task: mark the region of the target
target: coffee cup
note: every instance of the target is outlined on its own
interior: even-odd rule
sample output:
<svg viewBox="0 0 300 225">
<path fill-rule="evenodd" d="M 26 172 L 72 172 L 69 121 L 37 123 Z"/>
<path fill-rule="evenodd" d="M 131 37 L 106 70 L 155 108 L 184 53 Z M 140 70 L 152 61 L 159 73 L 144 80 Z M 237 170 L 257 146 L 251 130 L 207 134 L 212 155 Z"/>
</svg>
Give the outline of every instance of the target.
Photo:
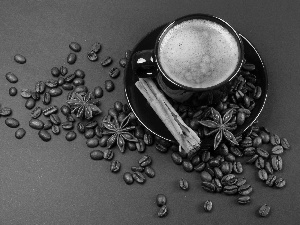
<svg viewBox="0 0 300 225">
<path fill-rule="evenodd" d="M 133 71 L 137 77 L 143 78 L 154 77 L 162 91 L 171 98 L 176 101 L 183 102 L 189 99 L 194 92 L 198 92 L 212 90 L 225 84 L 232 80 L 239 72 L 243 64 L 244 56 L 243 43 L 238 33 L 225 21 L 215 16 L 203 14 L 192 14 L 175 20 L 167 24 L 156 40 L 154 49 L 140 51 L 135 53 L 132 57 L 132 65 Z"/>
</svg>

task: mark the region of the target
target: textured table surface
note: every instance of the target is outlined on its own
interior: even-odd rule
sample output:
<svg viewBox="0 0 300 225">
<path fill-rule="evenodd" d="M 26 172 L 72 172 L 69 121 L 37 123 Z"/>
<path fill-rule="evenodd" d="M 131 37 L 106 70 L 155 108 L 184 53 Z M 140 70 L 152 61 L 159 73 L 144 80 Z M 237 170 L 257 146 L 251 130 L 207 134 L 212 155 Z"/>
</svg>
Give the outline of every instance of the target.
<svg viewBox="0 0 300 225">
<path fill-rule="evenodd" d="M 15 129 L 8 128 L 4 122 L 5 118 L 0 118 L 0 224 L 7 225 L 60 224 L 64 225 L 73 224 L 209 224 L 300 224 L 300 200 L 299 187 L 300 183 L 299 124 L 300 119 L 299 108 L 300 103 L 299 96 L 300 81 L 299 70 L 300 52 L 299 1 L 198 1 L 194 0 L 188 1 L 132 1 L 62 0 L 58 1 L 34 0 L 0 1 L 0 103 L 13 109 L 13 117 L 19 120 L 21 125 L 28 132 L 22 140 L 17 140 L 14 136 Z M 153 159 L 153 166 L 157 176 L 143 184 L 126 185 L 122 179 L 122 174 L 138 163 L 141 153 L 128 151 L 123 155 L 114 147 L 115 156 L 123 165 L 119 174 L 111 174 L 108 161 L 92 161 L 89 155 L 90 149 L 86 146 L 84 137 L 80 135 L 72 142 L 66 141 L 63 132 L 47 143 L 40 140 L 36 130 L 29 128 L 30 111 L 24 108 L 25 101 L 19 94 L 14 97 L 8 96 L 8 89 L 12 86 L 18 87 L 19 93 L 22 88 L 33 88 L 36 81 L 51 79 L 50 69 L 54 66 L 67 66 L 71 71 L 80 68 L 86 72 L 86 85 L 91 89 L 98 85 L 104 87 L 104 81 L 109 78 L 107 68 L 103 69 L 99 63 L 93 63 L 87 60 L 86 53 L 94 41 L 102 43 L 101 57 L 110 56 L 115 59 L 114 66 L 127 49 L 132 49 L 139 40 L 149 31 L 176 18 L 193 13 L 203 13 L 215 15 L 227 21 L 239 32 L 251 41 L 260 53 L 266 65 L 269 78 L 269 89 L 267 102 L 263 111 L 259 118 L 259 124 L 284 137 L 291 141 L 292 149 L 283 154 L 284 166 L 279 174 L 287 180 L 287 186 L 281 190 L 267 188 L 257 177 L 257 170 L 247 165 L 243 174 L 254 188 L 251 205 L 241 206 L 236 203 L 236 197 L 208 193 L 202 190 L 199 174 L 186 172 L 171 161 L 171 153 L 163 154 L 156 151 L 154 147 L 148 147 L 146 151 Z M 106 113 L 116 100 L 125 102 L 123 74 L 115 80 L 116 88 L 112 93 L 105 92 L 101 102 L 101 109 Z M 161 192 L 168 197 L 169 216 L 162 219 L 157 217 L 158 208 L 155 203 L 155 196 Z M 66 64 L 66 57 L 71 50 L 67 47 L 71 41 L 80 42 L 82 49 L 74 66 Z M 272 207 L 269 218 L 260 218 L 256 213 L 259 206 L 266 203 Z M 184 192 L 178 188 L 178 181 L 182 176 L 190 182 L 191 190 Z M 8 83 L 4 76 L 9 70 L 19 76 L 19 82 L 15 84 Z M 214 208 L 211 213 L 205 213 L 202 208 L 203 202 L 208 199 L 213 200 Z M 27 57 L 27 63 L 22 65 L 15 63 L 12 58 L 17 52 Z M 66 98 L 65 92 L 61 97 L 54 99 L 53 104 L 62 105 Z"/>
</svg>

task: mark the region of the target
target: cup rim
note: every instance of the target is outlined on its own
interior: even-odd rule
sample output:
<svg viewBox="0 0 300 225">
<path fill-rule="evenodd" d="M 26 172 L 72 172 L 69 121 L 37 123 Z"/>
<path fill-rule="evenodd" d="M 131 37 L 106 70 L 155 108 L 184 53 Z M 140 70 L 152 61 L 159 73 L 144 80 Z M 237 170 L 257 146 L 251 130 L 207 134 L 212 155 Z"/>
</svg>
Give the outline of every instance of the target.
<svg viewBox="0 0 300 225">
<path fill-rule="evenodd" d="M 184 16 L 174 20 L 166 25 L 159 35 L 155 44 L 154 50 L 154 54 L 158 68 L 165 78 L 174 85 L 182 89 L 195 92 L 202 91 L 207 91 L 212 90 L 221 86 L 231 81 L 239 72 L 244 62 L 244 48 L 243 43 L 237 31 L 227 22 L 219 17 L 208 14 L 203 14 L 200 13 L 196 14 L 192 14 Z M 182 22 L 193 19 L 204 19 L 215 22 L 227 29 L 234 37 L 237 42 L 239 51 L 239 59 L 235 69 L 230 76 L 229 76 L 223 81 L 215 85 L 209 87 L 201 88 L 196 88 L 183 85 L 175 81 L 171 78 L 167 74 L 164 70 L 159 60 L 159 54 L 158 56 L 159 49 L 159 45 L 162 40 L 168 31 L 176 25 Z"/>
</svg>

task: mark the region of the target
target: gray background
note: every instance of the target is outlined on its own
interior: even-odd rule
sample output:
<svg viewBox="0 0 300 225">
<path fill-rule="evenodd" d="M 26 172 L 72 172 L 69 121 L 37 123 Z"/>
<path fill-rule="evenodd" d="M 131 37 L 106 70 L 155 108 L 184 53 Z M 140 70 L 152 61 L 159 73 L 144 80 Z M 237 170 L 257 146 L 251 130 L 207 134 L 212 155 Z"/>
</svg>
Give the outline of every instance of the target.
<svg viewBox="0 0 300 225">
<path fill-rule="evenodd" d="M 14 135 L 15 129 L 8 128 L 4 123 L 4 118 L 0 118 L 1 139 L 0 144 L 0 224 L 8 225 L 27 224 L 196 224 L 300 224 L 299 175 L 300 171 L 299 136 L 299 91 L 300 81 L 299 70 L 300 52 L 299 1 L 201 1 L 197 0 L 187 1 L 96 1 L 81 0 L 73 1 L 62 0 L 56 1 L 7 1 L 0 2 L 0 104 L 13 108 L 13 115 L 28 132 L 23 140 L 15 140 Z M 114 66 L 127 49 L 131 49 L 146 33 L 162 24 L 191 13 L 205 13 L 217 16 L 227 21 L 254 44 L 260 53 L 267 67 L 269 78 L 269 92 L 267 102 L 259 119 L 260 123 L 279 135 L 287 137 L 293 148 L 284 154 L 284 168 L 280 173 L 287 181 L 287 186 L 282 190 L 270 189 L 257 179 L 256 170 L 252 167 L 246 165 L 244 175 L 254 187 L 251 204 L 247 206 L 237 205 L 235 197 L 208 193 L 202 190 L 199 175 L 195 173 L 187 173 L 171 161 L 170 154 L 161 154 L 151 147 L 146 151 L 154 160 L 153 167 L 157 173 L 155 179 L 148 179 L 144 185 L 125 185 L 122 179 L 122 173 L 129 170 L 142 155 L 128 151 L 123 155 L 115 148 L 116 158 L 123 164 L 120 174 L 112 174 L 109 170 L 109 161 L 94 162 L 89 157 L 90 150 L 86 146 L 84 137 L 80 135 L 72 142 L 67 142 L 64 137 L 64 132 L 47 143 L 42 142 L 38 137 L 36 131 L 29 128 L 30 112 L 23 107 L 25 102 L 20 95 L 11 98 L 8 94 L 9 87 L 14 86 L 18 88 L 33 88 L 36 81 L 51 78 L 50 69 L 54 66 L 67 65 L 70 71 L 80 68 L 86 72 L 86 84 L 91 89 L 98 85 L 103 86 L 104 80 L 108 79 L 108 69 L 103 69 L 99 63 L 91 63 L 86 58 L 86 53 L 91 45 L 98 40 L 103 45 L 100 58 L 109 55 L 115 59 Z M 105 113 L 117 99 L 125 103 L 122 74 L 116 81 L 116 90 L 111 93 L 104 92 L 101 108 Z M 163 219 L 156 218 L 157 208 L 154 197 L 159 193 L 163 193 L 168 197 L 169 215 Z M 70 66 L 66 64 L 66 57 L 69 52 L 68 44 L 72 41 L 80 42 L 83 49 L 75 65 Z M 266 202 L 273 208 L 269 218 L 259 218 L 256 213 L 258 207 Z M 10 70 L 19 76 L 19 82 L 14 85 L 8 83 L 3 76 Z M 177 182 L 182 176 L 190 182 L 191 188 L 187 193 L 179 189 Z M 213 213 L 205 213 L 202 208 L 202 203 L 209 198 L 214 202 Z M 27 56 L 27 63 L 23 65 L 16 64 L 12 57 L 17 53 Z M 65 94 L 54 100 L 53 104 L 61 105 L 65 98 Z"/>
</svg>

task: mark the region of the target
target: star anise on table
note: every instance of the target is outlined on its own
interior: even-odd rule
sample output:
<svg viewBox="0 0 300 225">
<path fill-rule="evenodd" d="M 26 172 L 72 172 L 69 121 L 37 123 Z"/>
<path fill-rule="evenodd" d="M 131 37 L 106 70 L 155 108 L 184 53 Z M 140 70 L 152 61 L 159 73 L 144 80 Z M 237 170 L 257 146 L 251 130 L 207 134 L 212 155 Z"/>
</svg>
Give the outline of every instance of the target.
<svg viewBox="0 0 300 225">
<path fill-rule="evenodd" d="M 73 92 L 69 100 L 66 101 L 69 105 L 71 109 L 71 113 L 75 114 L 76 117 L 81 118 L 90 119 L 94 116 L 101 113 L 102 112 L 98 106 L 97 105 L 97 104 L 99 101 L 93 98 L 92 99 L 92 94 L 89 92 L 86 93 L 84 92 L 81 93 Z"/>
<path fill-rule="evenodd" d="M 122 153 L 125 151 L 125 142 L 128 141 L 134 142 L 138 142 L 138 139 L 132 134 L 128 131 L 135 129 L 135 126 L 129 126 L 130 119 L 130 115 L 129 113 L 120 123 L 115 117 L 112 122 L 109 118 L 108 120 L 109 117 L 104 117 L 102 124 L 104 128 L 103 135 L 110 135 L 110 136 L 107 141 L 107 147 L 110 148 L 116 143 Z"/>
<path fill-rule="evenodd" d="M 229 141 L 236 145 L 238 145 L 238 141 L 237 143 L 235 136 L 228 130 L 232 130 L 232 126 L 234 126 L 236 122 L 229 123 L 233 115 L 233 109 L 228 110 L 222 117 L 220 113 L 212 107 L 211 108 L 211 116 L 214 120 L 203 120 L 199 121 L 199 123 L 208 128 L 213 129 L 206 135 L 211 135 L 216 133 L 214 140 L 214 149 L 216 149 L 221 142 L 223 138 L 223 136 Z"/>
</svg>

